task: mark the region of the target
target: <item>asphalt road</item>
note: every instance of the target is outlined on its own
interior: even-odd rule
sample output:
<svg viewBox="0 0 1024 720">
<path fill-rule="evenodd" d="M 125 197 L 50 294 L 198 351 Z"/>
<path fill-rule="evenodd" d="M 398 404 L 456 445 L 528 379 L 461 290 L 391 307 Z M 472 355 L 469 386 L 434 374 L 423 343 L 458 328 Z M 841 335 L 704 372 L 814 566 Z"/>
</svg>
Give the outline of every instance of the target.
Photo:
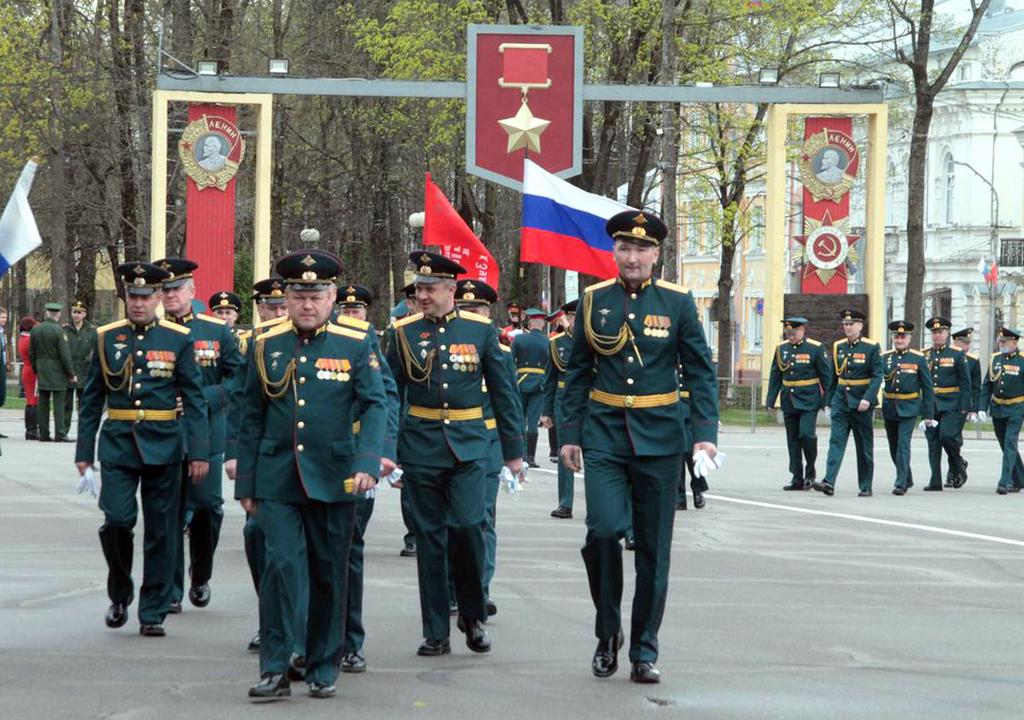
<svg viewBox="0 0 1024 720">
<path fill-rule="evenodd" d="M 917 437 L 913 451 L 918 488 L 902 499 L 888 494 L 893 475 L 881 435 L 876 441 L 876 497 L 857 499 L 852 453 L 840 477 L 836 497 L 780 492 L 786 478 L 784 435 L 780 430 L 724 430 L 720 445 L 729 458 L 713 478 L 707 509 L 678 513 L 669 601 L 660 637 L 662 684 L 642 687 L 629 682 L 625 654 L 618 676 L 601 682 L 590 676 L 594 615 L 579 554 L 584 531 L 583 482 L 578 477 L 576 519 L 565 521 L 547 517 L 556 502 L 554 467 L 545 461 L 519 498 L 499 497 L 499 566 L 492 592 L 500 610 L 489 626 L 495 649 L 484 657 L 470 653 L 453 627 L 453 655 L 419 659 L 420 629 L 414 560 L 398 557 L 402 530 L 397 491 L 382 490 L 369 528 L 366 584 L 367 674 L 342 676 L 334 700 L 312 700 L 298 684 L 290 701 L 255 707 L 246 698 L 247 687 L 258 679 L 257 659 L 244 648 L 256 625 L 256 602 L 243 557 L 240 507 L 228 503 L 209 607 L 168 618 L 166 639 L 140 638 L 134 611 L 128 625 L 116 632 L 104 628 L 105 568 L 95 531 L 102 520 L 94 500 L 74 494 L 73 445 L 31 444 L 21 439 L 20 413 L 0 410 L 0 431 L 6 433 L 0 475 L 0 718 L 247 718 L 279 716 L 386 718 L 610 718 L 654 713 L 681 718 L 1019 719 L 1024 713 L 1024 495 L 995 495 L 998 458 L 994 441 L 968 439 L 971 480 L 960 490 L 927 495 L 918 491 L 928 472 L 924 443 Z M 625 618 L 632 580 L 627 580 Z"/>
</svg>

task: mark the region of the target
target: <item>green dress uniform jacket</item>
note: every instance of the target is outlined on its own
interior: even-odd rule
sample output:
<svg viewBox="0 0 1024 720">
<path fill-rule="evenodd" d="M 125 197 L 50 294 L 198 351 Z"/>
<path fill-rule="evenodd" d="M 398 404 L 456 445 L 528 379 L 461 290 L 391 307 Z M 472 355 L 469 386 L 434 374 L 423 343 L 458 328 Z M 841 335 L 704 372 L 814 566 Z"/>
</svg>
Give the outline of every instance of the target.
<svg viewBox="0 0 1024 720">
<path fill-rule="evenodd" d="M 990 412 L 998 441 L 1003 453 L 999 488 L 1001 492 L 1017 492 L 1024 483 L 1024 464 L 1017 449 L 1021 426 L 1024 421 L 1024 358 L 1018 350 L 1011 353 L 996 353 L 991 357 L 989 369 L 982 385 L 979 409 Z"/>
<path fill-rule="evenodd" d="M 825 390 L 832 386 L 832 367 L 824 348 L 820 342 L 805 337 L 798 343 L 784 342 L 777 346 L 770 372 L 766 406 L 774 407 L 781 394 L 781 409 L 786 413 L 817 412 L 825 406 Z"/>
<path fill-rule="evenodd" d="M 80 329 L 75 328 L 74 323 L 66 323 L 63 328 L 69 339 L 70 350 L 73 367 L 78 380 L 74 387 L 79 388 L 84 388 L 91 364 L 97 341 L 97 333 L 96 328 L 92 323 L 85 321 Z"/>
<path fill-rule="evenodd" d="M 388 408 L 378 360 L 368 333 L 328 323 L 318 329 L 312 338 L 301 338 L 289 320 L 260 335 L 253 344 L 245 385 L 240 396 L 240 423 L 245 432 L 240 434 L 235 498 L 268 499 L 291 504 L 353 502 L 357 497 L 345 489 L 345 479 L 360 471 L 377 477 L 387 423 Z M 353 435 L 353 421 L 360 420 L 360 433 Z M 363 408 L 361 417 L 354 417 L 358 407 Z"/>
<path fill-rule="evenodd" d="M 187 454 L 188 460 L 207 460 L 209 456 L 209 426 L 207 420 L 207 405 L 202 393 L 201 378 L 194 360 L 193 342 L 187 330 L 165 320 L 159 320 L 143 328 L 136 327 L 126 319 L 98 328 L 97 347 L 82 400 L 75 461 L 95 461 L 94 442 L 105 404 L 110 415 L 115 411 L 137 414 L 134 420 L 109 420 L 104 424 L 100 439 L 98 457 L 101 462 L 134 468 L 150 465 L 170 465 L 180 463 L 186 456 L 184 433 L 188 435 Z M 146 411 L 174 412 L 179 395 L 184 409 L 184 424 L 178 419 L 146 420 Z"/>
<path fill-rule="evenodd" d="M 940 348 L 929 347 L 923 351 L 931 372 L 935 395 L 935 418 L 938 422 L 937 426 L 927 428 L 925 434 L 929 449 L 930 479 L 929 487 L 934 490 L 942 489 L 942 451 L 946 451 L 951 479 L 956 479 L 952 484 L 958 487 L 966 477 L 966 465 L 961 455 L 963 414 L 970 411 L 973 405 L 973 395 L 967 358 L 963 350 L 947 345 Z"/>
<path fill-rule="evenodd" d="M 30 334 L 29 357 L 33 369 L 37 376 L 37 390 L 61 392 L 66 391 L 70 385 L 70 378 L 75 375 L 75 367 L 73 363 L 69 338 L 62 327 L 53 319 L 47 318 L 32 329 Z"/>
<path fill-rule="evenodd" d="M 895 488 L 904 491 L 912 485 L 911 460 L 911 441 L 917 418 L 932 419 L 934 412 L 934 397 L 931 372 L 923 353 L 913 349 L 898 351 L 894 349 L 882 354 L 884 384 L 882 411 L 890 454 L 896 469 Z"/>
</svg>

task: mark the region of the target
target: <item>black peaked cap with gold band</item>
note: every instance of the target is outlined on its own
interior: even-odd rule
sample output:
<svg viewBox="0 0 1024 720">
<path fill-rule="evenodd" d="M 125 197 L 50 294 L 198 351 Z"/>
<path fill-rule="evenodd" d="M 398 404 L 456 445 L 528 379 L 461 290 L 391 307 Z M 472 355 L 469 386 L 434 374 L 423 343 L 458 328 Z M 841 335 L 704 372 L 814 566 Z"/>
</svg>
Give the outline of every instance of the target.
<svg viewBox="0 0 1024 720">
<path fill-rule="evenodd" d="M 1021 332 L 1018 330 L 1006 327 L 1002 327 L 999 332 L 1001 338 L 1011 339 L 1018 340 L 1021 338 Z"/>
<path fill-rule="evenodd" d="M 458 305 L 463 306 L 490 305 L 498 300 L 497 292 L 487 283 L 479 280 L 467 279 L 457 281 L 455 296 L 455 301 Z"/>
<path fill-rule="evenodd" d="M 240 312 L 242 303 L 241 298 L 235 293 L 228 291 L 220 291 L 211 296 L 208 302 L 208 305 L 211 311 L 226 308 Z"/>
<path fill-rule="evenodd" d="M 89 311 L 83 300 L 77 298 L 70 306 L 71 310 L 78 310 Z"/>
<path fill-rule="evenodd" d="M 660 218 L 652 213 L 629 210 L 614 215 L 606 223 L 606 232 L 614 240 L 622 240 L 638 244 L 647 244 L 657 246 L 668 236 L 668 228 Z"/>
<path fill-rule="evenodd" d="M 331 252 L 318 249 L 301 249 L 288 254 L 277 261 L 274 269 L 283 279 L 287 288 L 302 290 L 320 290 L 333 289 L 337 278 L 341 270 L 341 260 Z"/>
<path fill-rule="evenodd" d="M 943 329 L 950 329 L 952 325 L 951 321 L 947 318 L 940 316 L 935 316 L 926 320 L 925 327 L 928 329 L 933 331 Z"/>
<path fill-rule="evenodd" d="M 967 340 L 971 337 L 974 331 L 974 327 L 967 327 L 952 333 L 951 337 L 955 339 Z"/>
<path fill-rule="evenodd" d="M 184 258 L 169 257 L 153 261 L 154 264 L 168 272 L 170 276 L 164 281 L 163 286 L 166 289 L 171 289 L 182 286 L 187 280 L 193 278 L 193 274 L 199 267 L 198 263 Z"/>
<path fill-rule="evenodd" d="M 284 279 L 278 276 L 272 276 L 272 277 L 261 280 L 254 284 L 253 289 L 253 300 L 257 303 L 262 303 L 270 305 L 279 305 L 284 303 L 284 290 L 285 286 Z"/>
<path fill-rule="evenodd" d="M 170 277 L 170 273 L 155 264 L 144 262 L 131 262 L 118 265 L 116 271 L 122 282 L 127 294 L 143 296 L 151 295 L 156 291 L 162 289 L 164 281 Z"/>
<path fill-rule="evenodd" d="M 846 321 L 857 321 L 864 322 L 867 318 L 865 312 L 852 308 L 848 308 L 840 311 L 840 319 Z"/>
<path fill-rule="evenodd" d="M 801 327 L 805 325 L 809 322 L 807 318 L 802 316 L 791 316 L 783 319 L 782 322 L 785 330 L 789 330 Z"/>
<path fill-rule="evenodd" d="M 888 328 L 890 331 L 897 335 L 908 334 L 912 332 L 915 328 L 915 324 L 905 320 L 895 320 L 889 323 Z"/>
<path fill-rule="evenodd" d="M 358 284 L 350 283 L 339 286 L 336 298 L 336 303 L 343 307 L 368 307 L 371 303 L 373 299 L 371 291 L 367 288 Z"/>
<path fill-rule="evenodd" d="M 432 284 L 444 280 L 453 280 L 458 276 L 467 272 L 466 268 L 454 261 L 440 254 L 425 250 L 416 250 L 409 257 L 415 273 L 414 283 Z"/>
</svg>

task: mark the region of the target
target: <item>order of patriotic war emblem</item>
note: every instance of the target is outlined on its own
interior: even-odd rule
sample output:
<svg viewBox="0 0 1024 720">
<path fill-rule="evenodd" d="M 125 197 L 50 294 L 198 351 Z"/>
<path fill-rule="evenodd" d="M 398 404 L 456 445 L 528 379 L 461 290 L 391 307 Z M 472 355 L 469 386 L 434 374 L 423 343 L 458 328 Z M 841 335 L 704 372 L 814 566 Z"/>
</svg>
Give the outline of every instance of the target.
<svg viewBox="0 0 1024 720">
<path fill-rule="evenodd" d="M 222 117 L 205 115 L 186 126 L 178 146 L 180 158 L 187 176 L 192 179 L 200 190 L 214 187 L 223 191 L 237 172 L 244 157 L 245 144 L 241 134 L 236 125 Z"/>
<path fill-rule="evenodd" d="M 803 147 L 800 165 L 800 176 L 802 184 L 806 187 L 815 201 L 826 200 L 838 201 L 851 190 L 856 179 L 859 166 L 859 154 L 855 141 L 843 132 L 830 129 L 824 129 L 807 139 Z"/>
</svg>

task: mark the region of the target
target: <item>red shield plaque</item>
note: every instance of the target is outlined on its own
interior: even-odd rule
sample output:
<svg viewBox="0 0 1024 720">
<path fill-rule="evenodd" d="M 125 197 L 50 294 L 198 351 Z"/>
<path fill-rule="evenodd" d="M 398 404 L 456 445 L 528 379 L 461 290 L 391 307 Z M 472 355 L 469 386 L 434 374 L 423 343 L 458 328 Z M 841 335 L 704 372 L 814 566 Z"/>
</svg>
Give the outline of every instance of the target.
<svg viewBox="0 0 1024 720">
<path fill-rule="evenodd" d="M 541 27 L 470 25 L 467 58 L 467 121 L 466 164 L 467 172 L 516 189 L 521 189 L 524 156 L 528 151 L 530 159 L 562 178 L 579 175 L 582 171 L 583 31 L 581 27 L 555 26 Z M 540 145 L 540 152 L 523 146 L 510 151 L 510 132 L 506 125 L 524 106 L 524 98 L 540 129 L 533 139 Z"/>
</svg>

